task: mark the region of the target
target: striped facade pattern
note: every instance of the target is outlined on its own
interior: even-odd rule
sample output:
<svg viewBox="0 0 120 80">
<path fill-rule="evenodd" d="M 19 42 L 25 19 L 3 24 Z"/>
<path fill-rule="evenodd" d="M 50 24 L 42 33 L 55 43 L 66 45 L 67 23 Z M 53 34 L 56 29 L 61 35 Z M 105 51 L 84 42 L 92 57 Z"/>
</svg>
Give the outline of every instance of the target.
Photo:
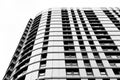
<svg viewBox="0 0 120 80">
<path fill-rule="evenodd" d="M 120 9 L 118 8 L 52 8 L 47 10 L 46 10 L 39 13 L 33 20 L 31 18 L 29 21 L 21 38 L 17 48 L 13 56 L 5 75 L 3 79 L 4 80 L 120 80 Z"/>
</svg>

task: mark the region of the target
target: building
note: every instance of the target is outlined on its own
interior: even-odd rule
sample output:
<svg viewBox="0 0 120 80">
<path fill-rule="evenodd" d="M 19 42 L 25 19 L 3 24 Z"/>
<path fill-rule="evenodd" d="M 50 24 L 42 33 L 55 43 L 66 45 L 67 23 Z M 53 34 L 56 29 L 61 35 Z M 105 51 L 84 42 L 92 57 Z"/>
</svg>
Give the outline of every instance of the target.
<svg viewBox="0 0 120 80">
<path fill-rule="evenodd" d="M 17 48 L 13 56 L 5 75 L 3 79 L 4 80 L 120 80 L 120 9 L 118 8 L 53 8 L 39 13 L 35 18 L 34 20 L 30 19 L 21 38 Z"/>
</svg>

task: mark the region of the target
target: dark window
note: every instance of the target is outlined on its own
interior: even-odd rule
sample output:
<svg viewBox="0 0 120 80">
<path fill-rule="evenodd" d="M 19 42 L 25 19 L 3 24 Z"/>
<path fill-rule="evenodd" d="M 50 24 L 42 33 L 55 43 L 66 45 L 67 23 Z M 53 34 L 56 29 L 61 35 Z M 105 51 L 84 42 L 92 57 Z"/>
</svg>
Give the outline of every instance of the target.
<svg viewBox="0 0 120 80">
<path fill-rule="evenodd" d="M 76 54 L 73 52 L 66 52 L 65 55 L 66 58 L 76 58 Z"/>
<path fill-rule="evenodd" d="M 93 76 L 93 72 L 91 68 L 86 68 L 87 75 Z"/>
<path fill-rule="evenodd" d="M 99 70 L 101 75 L 107 75 L 106 70 L 104 68 L 100 68 Z"/>
<path fill-rule="evenodd" d="M 43 59 L 47 58 L 47 53 L 43 53 L 45 54 L 41 54 L 41 59 Z"/>
<path fill-rule="evenodd" d="M 39 70 L 39 76 L 44 76 L 45 74 L 45 69 L 41 69 L 43 70 Z"/>
<path fill-rule="evenodd" d="M 112 69 L 115 75 L 120 75 L 120 68 L 114 68 Z"/>
<path fill-rule="evenodd" d="M 70 69 L 66 69 L 66 75 L 79 75 L 79 69 L 77 68 L 68 68 Z"/>
<path fill-rule="evenodd" d="M 46 65 L 46 61 L 41 61 L 40 63 L 40 67 L 45 67 Z"/>
<path fill-rule="evenodd" d="M 65 62 L 66 66 L 77 66 L 77 60 L 66 60 Z"/>
</svg>

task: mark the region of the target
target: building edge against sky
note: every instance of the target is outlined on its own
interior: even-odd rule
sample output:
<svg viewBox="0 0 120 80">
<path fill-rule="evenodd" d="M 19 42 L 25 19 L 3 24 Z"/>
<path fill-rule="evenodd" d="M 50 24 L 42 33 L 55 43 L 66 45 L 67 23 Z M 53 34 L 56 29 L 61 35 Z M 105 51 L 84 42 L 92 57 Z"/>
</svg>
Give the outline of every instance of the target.
<svg viewBox="0 0 120 80">
<path fill-rule="evenodd" d="M 120 9 L 118 8 L 51 8 L 47 10 L 42 12 L 41 12 L 36 16 L 34 20 L 30 19 L 21 38 L 19 43 L 10 63 L 3 80 L 120 80 L 120 26 Z"/>
</svg>

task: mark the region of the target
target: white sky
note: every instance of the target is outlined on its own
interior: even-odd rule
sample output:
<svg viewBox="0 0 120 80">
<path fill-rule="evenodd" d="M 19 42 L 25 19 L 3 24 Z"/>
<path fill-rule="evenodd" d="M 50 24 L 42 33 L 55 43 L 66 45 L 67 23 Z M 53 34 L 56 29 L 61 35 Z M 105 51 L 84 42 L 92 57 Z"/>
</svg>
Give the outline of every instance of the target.
<svg viewBox="0 0 120 80">
<path fill-rule="evenodd" d="M 54 7 L 119 7 L 120 5 L 120 0 L 0 0 L 0 53 L 0 80 L 2 80 L 3 77 L 9 64 L 12 57 L 14 53 L 20 39 L 27 23 L 29 19 L 30 18 L 34 18 L 36 14 L 37 14 L 42 10 Z"/>
</svg>

